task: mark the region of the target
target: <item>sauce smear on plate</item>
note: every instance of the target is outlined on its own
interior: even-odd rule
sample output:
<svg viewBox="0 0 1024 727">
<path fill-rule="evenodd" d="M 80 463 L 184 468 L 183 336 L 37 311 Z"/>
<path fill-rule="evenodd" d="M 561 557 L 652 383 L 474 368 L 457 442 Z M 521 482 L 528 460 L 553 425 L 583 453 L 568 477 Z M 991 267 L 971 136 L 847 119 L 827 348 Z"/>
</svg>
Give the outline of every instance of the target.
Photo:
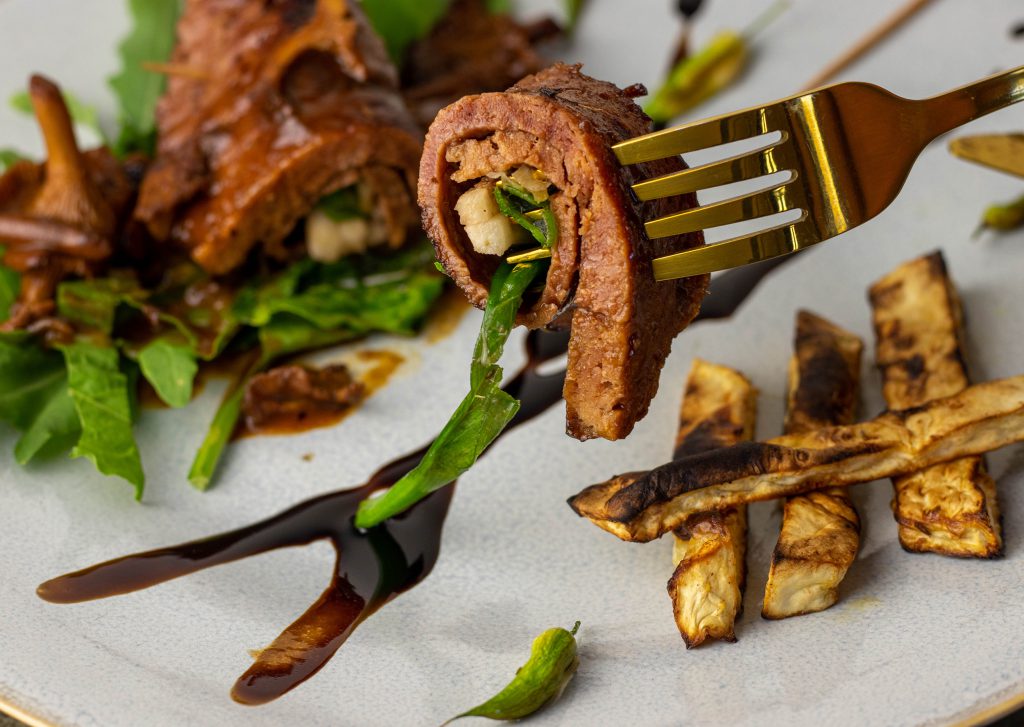
<svg viewBox="0 0 1024 727">
<path fill-rule="evenodd" d="M 426 447 L 385 464 L 363 485 L 309 499 L 273 517 L 239 529 L 195 541 L 119 558 L 46 581 L 37 588 L 39 597 L 52 603 L 76 603 L 130 593 L 209 568 L 281 548 L 328 539 L 338 553 L 329 585 L 314 604 L 272 642 L 236 682 L 231 693 L 237 702 L 254 705 L 269 702 L 296 687 L 324 666 L 359 624 L 395 597 L 419 584 L 431 571 L 439 556 L 441 533 L 454 491 L 454 483 L 429 496 L 405 513 L 363 533 L 353 526 L 353 517 L 360 502 L 370 494 L 388 487 L 417 465 Z M 503 388 L 523 403 L 506 432 L 547 410 L 561 399 L 565 370 L 541 374 L 540 367 L 567 352 L 568 333 L 532 331 L 527 338 L 528 363 Z M 726 318 L 734 312 L 766 273 L 788 257 L 717 276 L 699 319 Z"/>
</svg>

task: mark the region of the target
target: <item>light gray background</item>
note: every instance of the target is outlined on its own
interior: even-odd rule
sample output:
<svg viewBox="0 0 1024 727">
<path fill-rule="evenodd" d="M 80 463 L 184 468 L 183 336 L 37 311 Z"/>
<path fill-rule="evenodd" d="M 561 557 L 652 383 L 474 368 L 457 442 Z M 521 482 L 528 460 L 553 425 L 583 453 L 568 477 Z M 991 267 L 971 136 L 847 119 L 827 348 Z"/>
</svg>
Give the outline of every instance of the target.
<svg viewBox="0 0 1024 727">
<path fill-rule="evenodd" d="M 563 503 L 569 494 L 614 472 L 656 465 L 668 457 L 682 381 L 694 355 L 747 371 L 762 391 L 759 435 L 772 437 L 780 428 L 784 372 L 795 309 L 808 306 L 869 338 L 865 286 L 899 262 L 940 246 L 964 293 L 971 328 L 969 346 L 978 379 L 1021 373 L 1024 354 L 1024 321 L 1019 314 L 1024 235 L 969 241 L 982 207 L 1021 192 L 1022 182 L 956 161 L 939 145 L 926 152 L 899 200 L 880 219 L 797 259 L 765 285 L 733 322 L 698 325 L 679 337 L 651 413 L 628 441 L 578 443 L 563 436 L 563 413 L 557 408 L 502 440 L 459 485 L 437 570 L 423 585 L 374 616 L 317 677 L 289 696 L 261 709 L 240 708 L 226 696 L 232 680 L 248 666 L 247 650 L 264 645 L 312 601 L 327 580 L 332 558 L 326 545 L 275 553 L 124 598 L 72 607 L 39 603 L 32 590 L 44 578 L 109 557 L 207 534 L 266 516 L 317 492 L 359 482 L 381 462 L 418 446 L 437 429 L 464 393 L 468 356 L 479 316 L 468 315 L 455 336 L 431 347 L 403 341 L 410 360 L 402 375 L 341 426 L 296 437 L 247 440 L 232 446 L 218 487 L 203 495 L 189 489 L 184 476 L 221 389 L 213 385 L 185 412 L 145 412 L 137 431 L 149 480 L 144 504 L 133 504 L 127 485 L 100 477 L 83 461 L 20 470 L 5 457 L 0 469 L 4 530 L 4 609 L 0 624 L 0 697 L 60 725 L 435 724 L 497 690 L 522 660 L 531 638 L 546 627 L 582 619 L 580 672 L 563 699 L 536 719 L 536 724 L 943 724 L 1024 690 L 1019 644 L 1024 622 L 1018 598 L 1024 584 L 1024 527 L 1019 448 L 993 457 L 1007 523 L 1007 558 L 990 564 L 905 555 L 896 543 L 887 482 L 856 488 L 867 521 L 863 550 L 844 587 L 844 601 L 826 613 L 771 624 L 757 617 L 767 557 L 777 533 L 777 510 L 770 504 L 752 508 L 750 583 L 737 643 L 686 652 L 675 630 L 663 584 L 671 572 L 668 543 L 627 545 L 575 518 Z M 845 75 L 879 83 L 907 96 L 927 96 L 1020 62 L 1022 46 L 1007 31 L 1024 13 L 1014 0 L 942 0 Z M 0 4 L 0 98 L 21 87 L 31 70 L 47 71 L 88 102 L 110 105 L 101 79 L 115 67 L 114 43 L 124 30 L 120 1 L 4 0 Z M 759 57 L 742 83 L 701 109 L 708 115 L 787 95 L 894 9 L 889 0 L 796 0 L 788 14 L 758 39 Z M 569 56 L 586 61 L 586 71 L 621 84 L 657 82 L 676 31 L 667 0 L 594 0 Z M 720 27 L 739 27 L 769 2 L 711 2 L 695 37 L 698 45 Z M 39 151 L 34 125 L 0 107 L 3 144 Z M 971 130 L 1020 130 L 1024 112 L 1017 108 L 975 124 Z M 875 373 L 865 366 L 866 416 L 881 409 Z M 512 343 L 507 370 L 521 363 L 519 346 Z M 376 338 L 363 346 L 393 345 Z"/>
</svg>

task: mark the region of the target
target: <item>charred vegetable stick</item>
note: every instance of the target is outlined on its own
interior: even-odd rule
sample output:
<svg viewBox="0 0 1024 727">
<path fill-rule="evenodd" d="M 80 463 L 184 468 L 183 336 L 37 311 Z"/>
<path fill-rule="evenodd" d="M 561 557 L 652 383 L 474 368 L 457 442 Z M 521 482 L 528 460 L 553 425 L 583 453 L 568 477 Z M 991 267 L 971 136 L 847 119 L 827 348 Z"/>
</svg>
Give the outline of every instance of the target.
<svg viewBox="0 0 1024 727">
<path fill-rule="evenodd" d="M 741 506 L 721 512 L 706 512 L 693 515 L 675 533 L 673 558 L 676 568 L 667 585 L 677 626 L 688 649 L 694 647 L 709 639 L 736 640 L 734 631 L 735 621 L 741 609 L 745 576 L 746 530 L 746 506 Z M 727 446 L 752 437 L 756 418 L 756 390 L 744 376 L 733 369 L 695 359 L 688 377 L 681 409 L 675 456 L 681 457 Z"/>
<path fill-rule="evenodd" d="M 647 542 L 683 525 L 692 514 L 708 510 L 722 510 L 746 503 L 796 495 L 830 487 L 845 486 L 902 475 L 1024 441 L 1024 374 L 1011 378 L 974 385 L 953 396 L 907 410 L 886 412 L 867 422 L 778 437 L 764 442 L 747 442 L 674 461 L 646 473 L 630 473 L 587 488 L 568 501 L 578 514 L 625 540 Z"/>
<path fill-rule="evenodd" d="M 877 344 L 877 361 L 883 376 L 883 393 L 890 408 L 905 409 L 959 393 L 969 385 L 962 349 L 962 313 L 959 299 L 940 252 L 903 264 L 871 287 L 870 293 Z M 1002 554 L 1002 537 L 995 485 L 979 456 L 951 462 L 894 479 L 895 497 L 892 509 L 899 524 L 899 541 L 906 550 L 958 556 L 989 558 Z"/>
<path fill-rule="evenodd" d="M 840 487 L 788 498 L 784 506 L 780 536 L 773 553 L 761 614 L 766 618 L 776 619 L 820 611 L 831 607 L 838 599 L 837 588 L 856 556 L 860 541 L 860 520 L 847 491 Z M 787 434 L 799 434 L 827 426 L 852 423 L 856 412 L 863 343 L 857 336 L 807 311 L 800 311 L 797 316 L 794 354 L 790 362 L 785 430 Z"/>
</svg>

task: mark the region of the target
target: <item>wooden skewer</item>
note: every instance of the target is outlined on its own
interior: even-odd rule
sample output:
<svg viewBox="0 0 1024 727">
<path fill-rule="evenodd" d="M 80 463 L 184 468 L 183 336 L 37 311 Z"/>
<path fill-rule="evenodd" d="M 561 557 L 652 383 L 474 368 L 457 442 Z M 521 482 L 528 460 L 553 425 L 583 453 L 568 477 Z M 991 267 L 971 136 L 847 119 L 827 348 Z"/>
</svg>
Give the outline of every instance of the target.
<svg viewBox="0 0 1024 727">
<path fill-rule="evenodd" d="M 801 91 L 809 91 L 821 86 L 861 57 L 925 7 L 933 0 L 911 0 L 886 21 L 869 33 L 845 53 L 831 63 L 811 80 Z"/>
<path fill-rule="evenodd" d="M 179 76 L 203 81 L 209 79 L 209 74 L 199 69 L 179 64 L 150 61 L 144 61 L 141 65 L 143 69 L 150 72 L 162 74 L 170 76 Z"/>
</svg>

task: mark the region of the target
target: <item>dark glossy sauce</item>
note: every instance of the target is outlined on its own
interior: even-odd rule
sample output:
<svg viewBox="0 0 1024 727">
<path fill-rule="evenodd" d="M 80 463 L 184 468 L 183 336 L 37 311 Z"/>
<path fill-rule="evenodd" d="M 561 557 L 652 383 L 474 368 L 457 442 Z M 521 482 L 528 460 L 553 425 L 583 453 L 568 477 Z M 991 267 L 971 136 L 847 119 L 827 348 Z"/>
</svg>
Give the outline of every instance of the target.
<svg viewBox="0 0 1024 727">
<path fill-rule="evenodd" d="M 268 647 L 258 653 L 252 666 L 235 682 L 231 697 L 244 704 L 264 704 L 290 691 L 322 668 L 359 624 L 392 599 L 420 583 L 431 571 L 439 555 L 442 529 L 454 491 L 454 483 L 432 494 L 402 515 L 364 533 L 351 524 L 359 502 L 372 493 L 393 484 L 419 462 L 426 447 L 384 465 L 364 485 L 307 500 L 274 517 L 237 530 L 191 542 L 116 559 L 47 581 L 37 588 L 38 596 L 53 603 L 75 603 L 130 593 L 208 568 L 281 548 L 328 539 L 338 555 L 329 586 L 312 606 Z M 565 370 L 542 375 L 537 368 L 567 351 L 568 333 L 531 332 L 527 338 L 528 363 L 503 388 L 523 403 L 506 432 L 540 414 L 560 400 Z M 718 278 L 699 319 L 728 317 L 775 264 L 728 272 Z"/>
</svg>

